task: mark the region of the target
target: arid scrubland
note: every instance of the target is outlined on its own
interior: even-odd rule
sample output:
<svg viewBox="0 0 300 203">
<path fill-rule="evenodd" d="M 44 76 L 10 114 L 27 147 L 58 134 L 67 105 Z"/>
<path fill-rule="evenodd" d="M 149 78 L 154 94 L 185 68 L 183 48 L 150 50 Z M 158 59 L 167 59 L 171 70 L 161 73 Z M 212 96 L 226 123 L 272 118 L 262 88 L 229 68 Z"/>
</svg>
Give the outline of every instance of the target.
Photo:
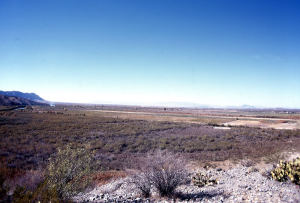
<svg viewBox="0 0 300 203">
<path fill-rule="evenodd" d="M 71 200 L 70 194 L 74 195 L 79 188 L 75 190 L 72 186 L 90 178 L 90 186 L 104 185 L 112 180 L 116 180 L 128 176 L 128 170 L 140 171 L 137 166 L 143 157 L 158 150 L 165 150 L 186 160 L 185 164 L 201 167 L 227 161 L 238 163 L 244 160 L 250 160 L 254 163 L 276 163 L 283 158 L 283 152 L 300 152 L 300 130 L 284 130 L 238 126 L 231 126 L 227 129 L 214 128 L 223 124 L 207 122 L 198 123 L 186 122 L 158 121 L 154 119 L 124 118 L 120 116 L 105 114 L 101 112 L 78 110 L 69 110 L 58 106 L 55 110 L 44 109 L 4 111 L 0 113 L 0 139 L 1 175 L 0 179 L 1 189 L 1 196 L 7 200 L 28 200 L 60 201 L 60 199 Z M 65 182 L 58 186 L 57 180 L 50 184 L 51 177 L 62 177 L 68 168 L 72 168 L 72 162 L 82 164 L 82 170 L 75 174 L 70 174 L 65 177 Z M 65 161 L 70 157 L 70 162 L 60 163 L 55 163 L 55 157 L 59 157 L 59 149 L 63 151 L 68 145 L 69 155 L 64 157 Z M 51 163 L 61 164 L 62 171 L 60 175 L 54 174 L 50 177 Z M 84 158 L 85 162 L 80 159 L 80 154 L 72 154 L 71 150 L 83 150 L 90 156 Z M 161 196 L 171 197 L 174 193 L 162 192 Z M 149 185 L 155 185 L 152 179 L 148 177 Z M 145 178 L 146 176 L 138 174 L 138 178 Z M 173 183 L 169 187 L 175 191 L 176 187 L 172 188 Z M 150 188 L 146 186 L 145 190 L 149 192 Z M 135 180 L 137 184 L 142 183 Z M 88 167 L 83 165 L 88 163 Z M 52 170 L 56 171 L 52 165 Z M 155 187 L 160 188 L 159 184 Z"/>
</svg>

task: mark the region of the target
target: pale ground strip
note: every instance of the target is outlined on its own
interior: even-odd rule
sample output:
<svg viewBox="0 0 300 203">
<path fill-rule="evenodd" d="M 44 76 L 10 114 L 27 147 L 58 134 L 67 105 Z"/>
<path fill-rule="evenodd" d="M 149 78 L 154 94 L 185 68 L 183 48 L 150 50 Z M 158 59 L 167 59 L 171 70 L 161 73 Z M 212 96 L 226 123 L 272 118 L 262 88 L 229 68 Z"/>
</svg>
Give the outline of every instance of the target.
<svg viewBox="0 0 300 203">
<path fill-rule="evenodd" d="M 192 120 L 195 119 L 205 119 L 209 118 L 214 119 L 237 119 L 232 121 L 221 123 L 227 126 L 243 126 L 254 127 L 265 128 L 282 129 L 286 129 L 290 130 L 295 129 L 300 129 L 300 120 L 283 118 L 270 118 L 244 117 L 228 116 L 206 115 L 194 115 L 192 114 L 185 117 L 179 114 L 173 113 L 175 114 L 163 113 L 144 112 L 138 111 L 122 111 L 100 110 L 89 110 L 95 112 L 107 113 L 111 113 L 115 115 L 123 115 L 125 116 L 129 114 L 132 116 L 125 118 L 135 118 L 134 116 L 136 115 L 136 119 L 139 119 L 141 115 L 150 116 L 155 116 L 148 119 L 153 120 L 164 121 L 167 119 L 158 119 L 162 117 L 167 117 L 169 121 L 179 122 L 198 123 L 203 123 L 202 121 Z"/>
</svg>

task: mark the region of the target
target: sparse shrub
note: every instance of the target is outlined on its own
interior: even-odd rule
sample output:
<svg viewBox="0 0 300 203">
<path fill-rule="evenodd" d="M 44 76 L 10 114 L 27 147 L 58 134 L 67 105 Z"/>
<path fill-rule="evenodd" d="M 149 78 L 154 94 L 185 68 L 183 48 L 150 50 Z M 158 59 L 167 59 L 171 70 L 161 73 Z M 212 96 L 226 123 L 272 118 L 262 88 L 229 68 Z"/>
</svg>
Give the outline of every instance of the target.
<svg viewBox="0 0 300 203">
<path fill-rule="evenodd" d="M 14 203 L 15 202 L 21 202 L 23 201 L 30 202 L 30 201 L 32 198 L 32 193 L 28 191 L 25 191 L 27 190 L 23 187 L 17 186 L 14 191 L 13 196 Z"/>
<path fill-rule="evenodd" d="M 212 177 L 206 174 L 204 174 L 200 172 L 199 173 L 195 173 L 197 174 L 192 177 L 192 182 L 195 186 L 202 187 L 212 185 L 218 184 L 218 180 L 216 179 L 212 179 Z"/>
<path fill-rule="evenodd" d="M 277 167 L 272 172 L 271 170 L 271 174 L 272 178 L 276 180 L 281 182 L 286 181 L 289 179 L 294 183 L 298 185 L 300 185 L 300 157 L 297 158 L 291 161 L 283 161 L 281 160 Z"/>
<path fill-rule="evenodd" d="M 40 170 L 20 171 L 20 172 L 10 169 L 6 169 L 6 172 L 4 172 L 2 167 L 2 169 L 0 173 L 0 185 L 2 185 L 2 191 L 0 188 L 0 200 L 7 199 L 8 195 L 7 196 L 8 191 L 12 191 L 13 193 L 13 202 L 33 202 L 33 200 L 34 194 L 37 188 L 43 181 L 43 172 Z M 2 181 L 5 180 L 4 182 Z"/>
<path fill-rule="evenodd" d="M 138 189 L 140 189 L 144 196 L 150 196 L 150 190 L 152 184 L 155 187 L 161 196 L 165 196 L 170 197 L 174 194 L 175 190 L 179 185 L 183 184 L 187 181 L 187 177 L 186 162 L 178 156 L 169 152 L 165 151 L 156 151 L 153 155 L 149 155 L 145 161 L 144 166 L 142 169 L 142 173 L 134 177 L 134 182 Z"/>
<path fill-rule="evenodd" d="M 11 179 L 7 179 L 6 182 L 7 185 L 13 190 L 18 187 L 26 188 L 26 190 L 34 191 L 38 186 L 44 179 L 44 174 L 42 170 L 30 170 L 28 171 L 27 171 L 23 174 L 18 176 Z"/>
<path fill-rule="evenodd" d="M 50 202 L 57 203 L 62 202 L 63 200 L 59 198 L 57 193 L 56 190 L 52 189 L 52 190 L 48 188 L 45 181 L 43 181 L 33 190 L 28 190 L 27 188 L 19 186 L 17 186 L 13 194 L 13 202 L 17 203 L 32 202 Z M 64 201 L 64 202 L 68 202 L 66 201 Z"/>
<path fill-rule="evenodd" d="M 149 174 L 145 173 L 142 173 L 134 175 L 131 182 L 135 184 L 136 188 L 140 191 L 141 195 L 146 198 L 149 197 L 150 197 L 151 191 L 151 183 Z"/>
<path fill-rule="evenodd" d="M 150 172 L 150 181 L 158 191 L 161 196 L 172 196 L 175 190 L 179 185 L 184 184 L 187 180 L 187 176 L 186 163 L 183 159 L 176 155 L 166 151 L 165 152 L 159 151 L 154 154 L 154 155 L 149 157 L 148 160 Z"/>
<path fill-rule="evenodd" d="M 245 167 L 250 167 L 255 165 L 255 162 L 253 160 L 245 159 L 241 161 L 241 165 Z"/>
<path fill-rule="evenodd" d="M 55 157 L 50 158 L 50 162 L 48 168 L 47 185 L 50 191 L 55 190 L 60 198 L 67 199 L 81 191 L 87 187 L 90 182 L 90 177 L 88 176 L 92 171 L 92 159 L 90 155 L 86 149 L 80 148 L 72 149 L 70 145 L 67 145 L 65 149 L 59 148 L 57 153 Z"/>
<path fill-rule="evenodd" d="M 0 175 L 0 200 L 3 200 L 7 193 L 7 189 L 4 185 L 5 178 L 1 173 Z"/>
<path fill-rule="evenodd" d="M 11 180 L 18 176 L 22 175 L 22 171 L 18 169 L 6 167 L 6 163 L 4 159 L 0 159 L 0 202 L 7 202 L 9 198 L 8 194 L 11 189 L 13 189 L 9 183 L 10 181 Z"/>
</svg>

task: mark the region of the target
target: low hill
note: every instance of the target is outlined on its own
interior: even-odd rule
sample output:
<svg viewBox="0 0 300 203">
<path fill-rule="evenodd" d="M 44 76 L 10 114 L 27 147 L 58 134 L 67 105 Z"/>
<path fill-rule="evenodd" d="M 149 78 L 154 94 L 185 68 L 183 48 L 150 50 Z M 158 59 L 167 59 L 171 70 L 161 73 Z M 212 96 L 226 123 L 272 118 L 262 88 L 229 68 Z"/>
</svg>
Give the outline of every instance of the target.
<svg viewBox="0 0 300 203">
<path fill-rule="evenodd" d="M 34 93 L 25 93 L 18 91 L 0 91 L 0 95 L 2 95 L 10 97 L 17 97 L 26 99 L 31 101 L 40 102 L 46 102 L 45 100 L 36 94 Z"/>
<path fill-rule="evenodd" d="M 47 105 L 49 104 L 33 101 L 32 101 L 28 99 L 23 98 L 15 96 L 9 96 L 1 95 L 0 93 L 0 106 L 10 106 L 27 105 Z"/>
</svg>

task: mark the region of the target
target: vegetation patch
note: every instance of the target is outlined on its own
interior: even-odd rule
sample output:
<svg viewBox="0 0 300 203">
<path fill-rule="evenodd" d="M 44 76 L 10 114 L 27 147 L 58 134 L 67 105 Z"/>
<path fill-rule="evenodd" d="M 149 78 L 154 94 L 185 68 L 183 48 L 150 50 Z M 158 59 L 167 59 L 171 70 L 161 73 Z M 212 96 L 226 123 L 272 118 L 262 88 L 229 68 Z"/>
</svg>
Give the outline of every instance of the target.
<svg viewBox="0 0 300 203">
<path fill-rule="evenodd" d="M 63 199 L 68 199 L 84 189 L 89 185 L 91 180 L 89 175 L 92 173 L 92 168 L 93 164 L 92 162 L 92 158 L 88 151 L 82 148 L 78 148 L 72 149 L 70 145 L 68 145 L 63 149 L 59 148 L 56 155 L 50 159 L 49 165 L 47 169 L 47 174 L 46 183 L 50 191 L 56 191 L 59 197 Z"/>
<path fill-rule="evenodd" d="M 214 179 L 210 176 L 206 174 L 199 172 L 200 173 L 196 173 L 192 178 L 192 183 L 196 186 L 201 187 L 213 185 L 218 184 L 218 180 L 216 179 Z"/>
<path fill-rule="evenodd" d="M 139 173 L 133 177 L 133 182 L 140 191 L 142 195 L 146 197 L 150 196 L 151 185 L 157 190 L 160 196 L 172 197 L 174 195 L 175 189 L 179 186 L 187 182 L 188 173 L 186 167 L 186 162 L 181 158 L 177 155 L 166 151 L 157 151 L 153 154 L 148 156 L 143 165 L 141 169 L 141 173 Z"/>
<path fill-rule="evenodd" d="M 272 172 L 271 170 L 271 175 L 273 179 L 281 182 L 289 180 L 294 183 L 298 185 L 300 185 L 300 157 L 297 158 L 291 161 L 283 161 L 281 160 L 277 166 Z"/>
</svg>

